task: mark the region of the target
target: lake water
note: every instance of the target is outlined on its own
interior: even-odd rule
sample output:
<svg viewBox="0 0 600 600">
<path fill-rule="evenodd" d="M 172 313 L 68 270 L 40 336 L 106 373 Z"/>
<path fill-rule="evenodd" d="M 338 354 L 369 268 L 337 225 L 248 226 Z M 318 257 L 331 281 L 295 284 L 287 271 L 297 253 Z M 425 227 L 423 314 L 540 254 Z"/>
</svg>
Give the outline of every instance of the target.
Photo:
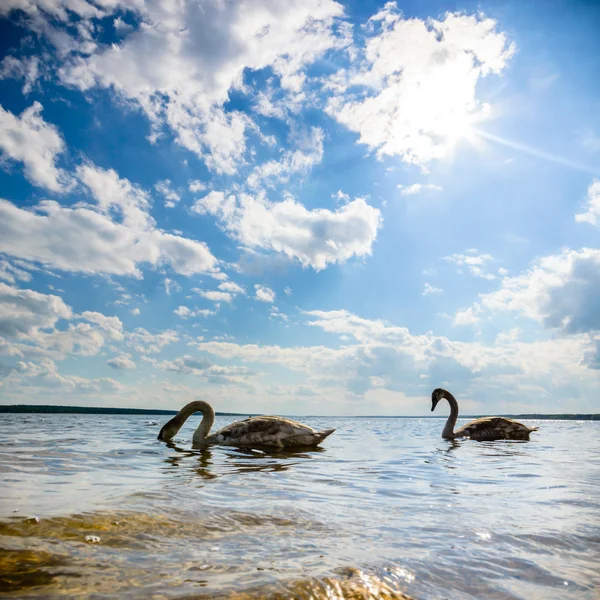
<svg viewBox="0 0 600 600">
<path fill-rule="evenodd" d="M 194 416 L 169 447 L 156 439 L 159 426 L 170 417 L 94 415 L 4 415 L 0 415 L 0 587 L 2 597 L 35 598 L 357 598 L 476 599 L 599 599 L 600 590 L 600 421 L 527 421 L 541 426 L 530 442 L 450 442 L 440 439 L 443 419 L 309 418 L 301 419 L 315 428 L 337 428 L 318 451 L 295 454 L 269 454 L 218 447 L 203 451 L 190 451 Z M 217 417 L 215 427 L 231 422 L 233 418 Z"/>
</svg>

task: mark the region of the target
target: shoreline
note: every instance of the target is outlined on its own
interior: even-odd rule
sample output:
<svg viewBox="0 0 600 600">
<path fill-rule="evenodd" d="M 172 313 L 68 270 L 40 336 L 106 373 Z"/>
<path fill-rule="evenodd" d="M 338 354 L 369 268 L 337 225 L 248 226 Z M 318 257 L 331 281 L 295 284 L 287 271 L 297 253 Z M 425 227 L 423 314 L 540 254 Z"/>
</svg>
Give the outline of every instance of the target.
<svg viewBox="0 0 600 600">
<path fill-rule="evenodd" d="M 103 407 L 62 406 L 48 405 L 0 405 L 0 413 L 9 414 L 107 414 L 150 415 L 174 415 L 179 411 L 168 409 L 150 409 Z M 509 414 L 499 415 L 507 418 L 541 420 L 600 420 L 600 414 L 596 413 L 558 414 Z M 414 416 L 392 415 L 357 415 L 353 416 L 333 416 L 333 418 L 418 418 L 447 419 L 445 415 L 437 416 L 430 415 Z M 216 416 L 235 416 L 240 417 L 259 416 L 259 414 L 215 411 Z M 488 415 L 461 415 L 460 419 L 472 419 Z M 320 415 L 307 415 L 301 416 L 295 415 L 294 418 L 318 417 Z"/>
</svg>

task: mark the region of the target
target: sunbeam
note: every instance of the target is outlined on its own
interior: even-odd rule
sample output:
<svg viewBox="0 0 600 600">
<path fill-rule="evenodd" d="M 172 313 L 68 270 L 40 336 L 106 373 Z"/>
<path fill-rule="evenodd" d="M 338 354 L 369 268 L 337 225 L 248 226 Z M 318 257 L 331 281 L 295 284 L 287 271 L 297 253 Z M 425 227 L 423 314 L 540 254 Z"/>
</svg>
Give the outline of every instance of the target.
<svg viewBox="0 0 600 600">
<path fill-rule="evenodd" d="M 600 174 L 600 167 L 594 168 L 587 165 L 583 165 L 562 157 L 532 147 L 522 143 L 513 141 L 481 130 L 476 128 L 472 128 L 473 133 L 478 136 L 496 143 L 533 156 L 544 159 L 563 166 L 596 175 Z"/>
</svg>

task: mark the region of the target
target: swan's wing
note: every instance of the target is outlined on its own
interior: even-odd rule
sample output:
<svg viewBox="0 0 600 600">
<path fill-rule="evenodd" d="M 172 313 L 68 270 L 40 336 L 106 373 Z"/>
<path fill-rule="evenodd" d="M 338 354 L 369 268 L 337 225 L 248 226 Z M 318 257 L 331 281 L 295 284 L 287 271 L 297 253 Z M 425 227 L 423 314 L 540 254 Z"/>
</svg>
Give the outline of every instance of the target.
<svg viewBox="0 0 600 600">
<path fill-rule="evenodd" d="M 288 437 L 283 440 L 283 445 L 290 448 L 299 447 L 315 446 L 322 442 L 327 437 L 333 433 L 335 429 L 322 430 L 324 431 L 312 432 L 309 434 L 302 434 Z"/>
<path fill-rule="evenodd" d="M 261 416 L 231 423 L 206 439 L 206 443 L 237 446 L 273 446 L 300 445 L 296 440 L 311 440 L 319 434 L 310 427 L 283 417 Z M 318 443 L 315 439 L 312 443 Z"/>
<path fill-rule="evenodd" d="M 455 437 L 469 437 L 473 439 L 480 440 L 515 439 L 526 439 L 532 430 L 523 424 L 513 420 L 502 417 L 484 417 L 470 422 L 465 425 L 455 432 Z"/>
</svg>

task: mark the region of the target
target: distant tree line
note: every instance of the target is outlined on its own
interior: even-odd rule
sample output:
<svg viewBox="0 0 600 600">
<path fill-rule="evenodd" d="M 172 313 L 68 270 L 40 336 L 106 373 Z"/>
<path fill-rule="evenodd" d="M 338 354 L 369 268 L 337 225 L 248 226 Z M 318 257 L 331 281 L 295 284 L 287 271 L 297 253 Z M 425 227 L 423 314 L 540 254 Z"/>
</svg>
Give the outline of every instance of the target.
<svg viewBox="0 0 600 600">
<path fill-rule="evenodd" d="M 512 415 L 512 416 L 524 419 L 540 419 L 567 420 L 600 420 L 600 414 L 522 414 L 518 415 Z"/>
<path fill-rule="evenodd" d="M 128 414 L 151 415 L 164 415 L 177 414 L 175 410 L 98 407 L 61 406 L 47 405 L 0 405 L 0 413 L 62 413 L 85 414 Z M 600 414 L 519 414 L 515 415 L 503 415 L 511 418 L 549 420 L 600 420 Z M 216 412 L 216 416 L 257 416 L 257 414 L 224 412 Z M 477 415 L 466 415 L 462 418 L 477 418 Z M 426 415 L 425 418 L 443 418 Z M 363 418 L 380 418 L 376 416 L 366 417 Z"/>
<path fill-rule="evenodd" d="M 129 414 L 152 415 L 167 415 L 176 414 L 176 410 L 156 409 L 118 408 L 104 407 L 91 407 L 69 406 L 39 405 L 0 405 L 0 413 L 64 413 L 87 414 Z M 240 415 L 237 413 L 216 412 L 216 415 L 224 416 L 231 415 Z"/>
</svg>

